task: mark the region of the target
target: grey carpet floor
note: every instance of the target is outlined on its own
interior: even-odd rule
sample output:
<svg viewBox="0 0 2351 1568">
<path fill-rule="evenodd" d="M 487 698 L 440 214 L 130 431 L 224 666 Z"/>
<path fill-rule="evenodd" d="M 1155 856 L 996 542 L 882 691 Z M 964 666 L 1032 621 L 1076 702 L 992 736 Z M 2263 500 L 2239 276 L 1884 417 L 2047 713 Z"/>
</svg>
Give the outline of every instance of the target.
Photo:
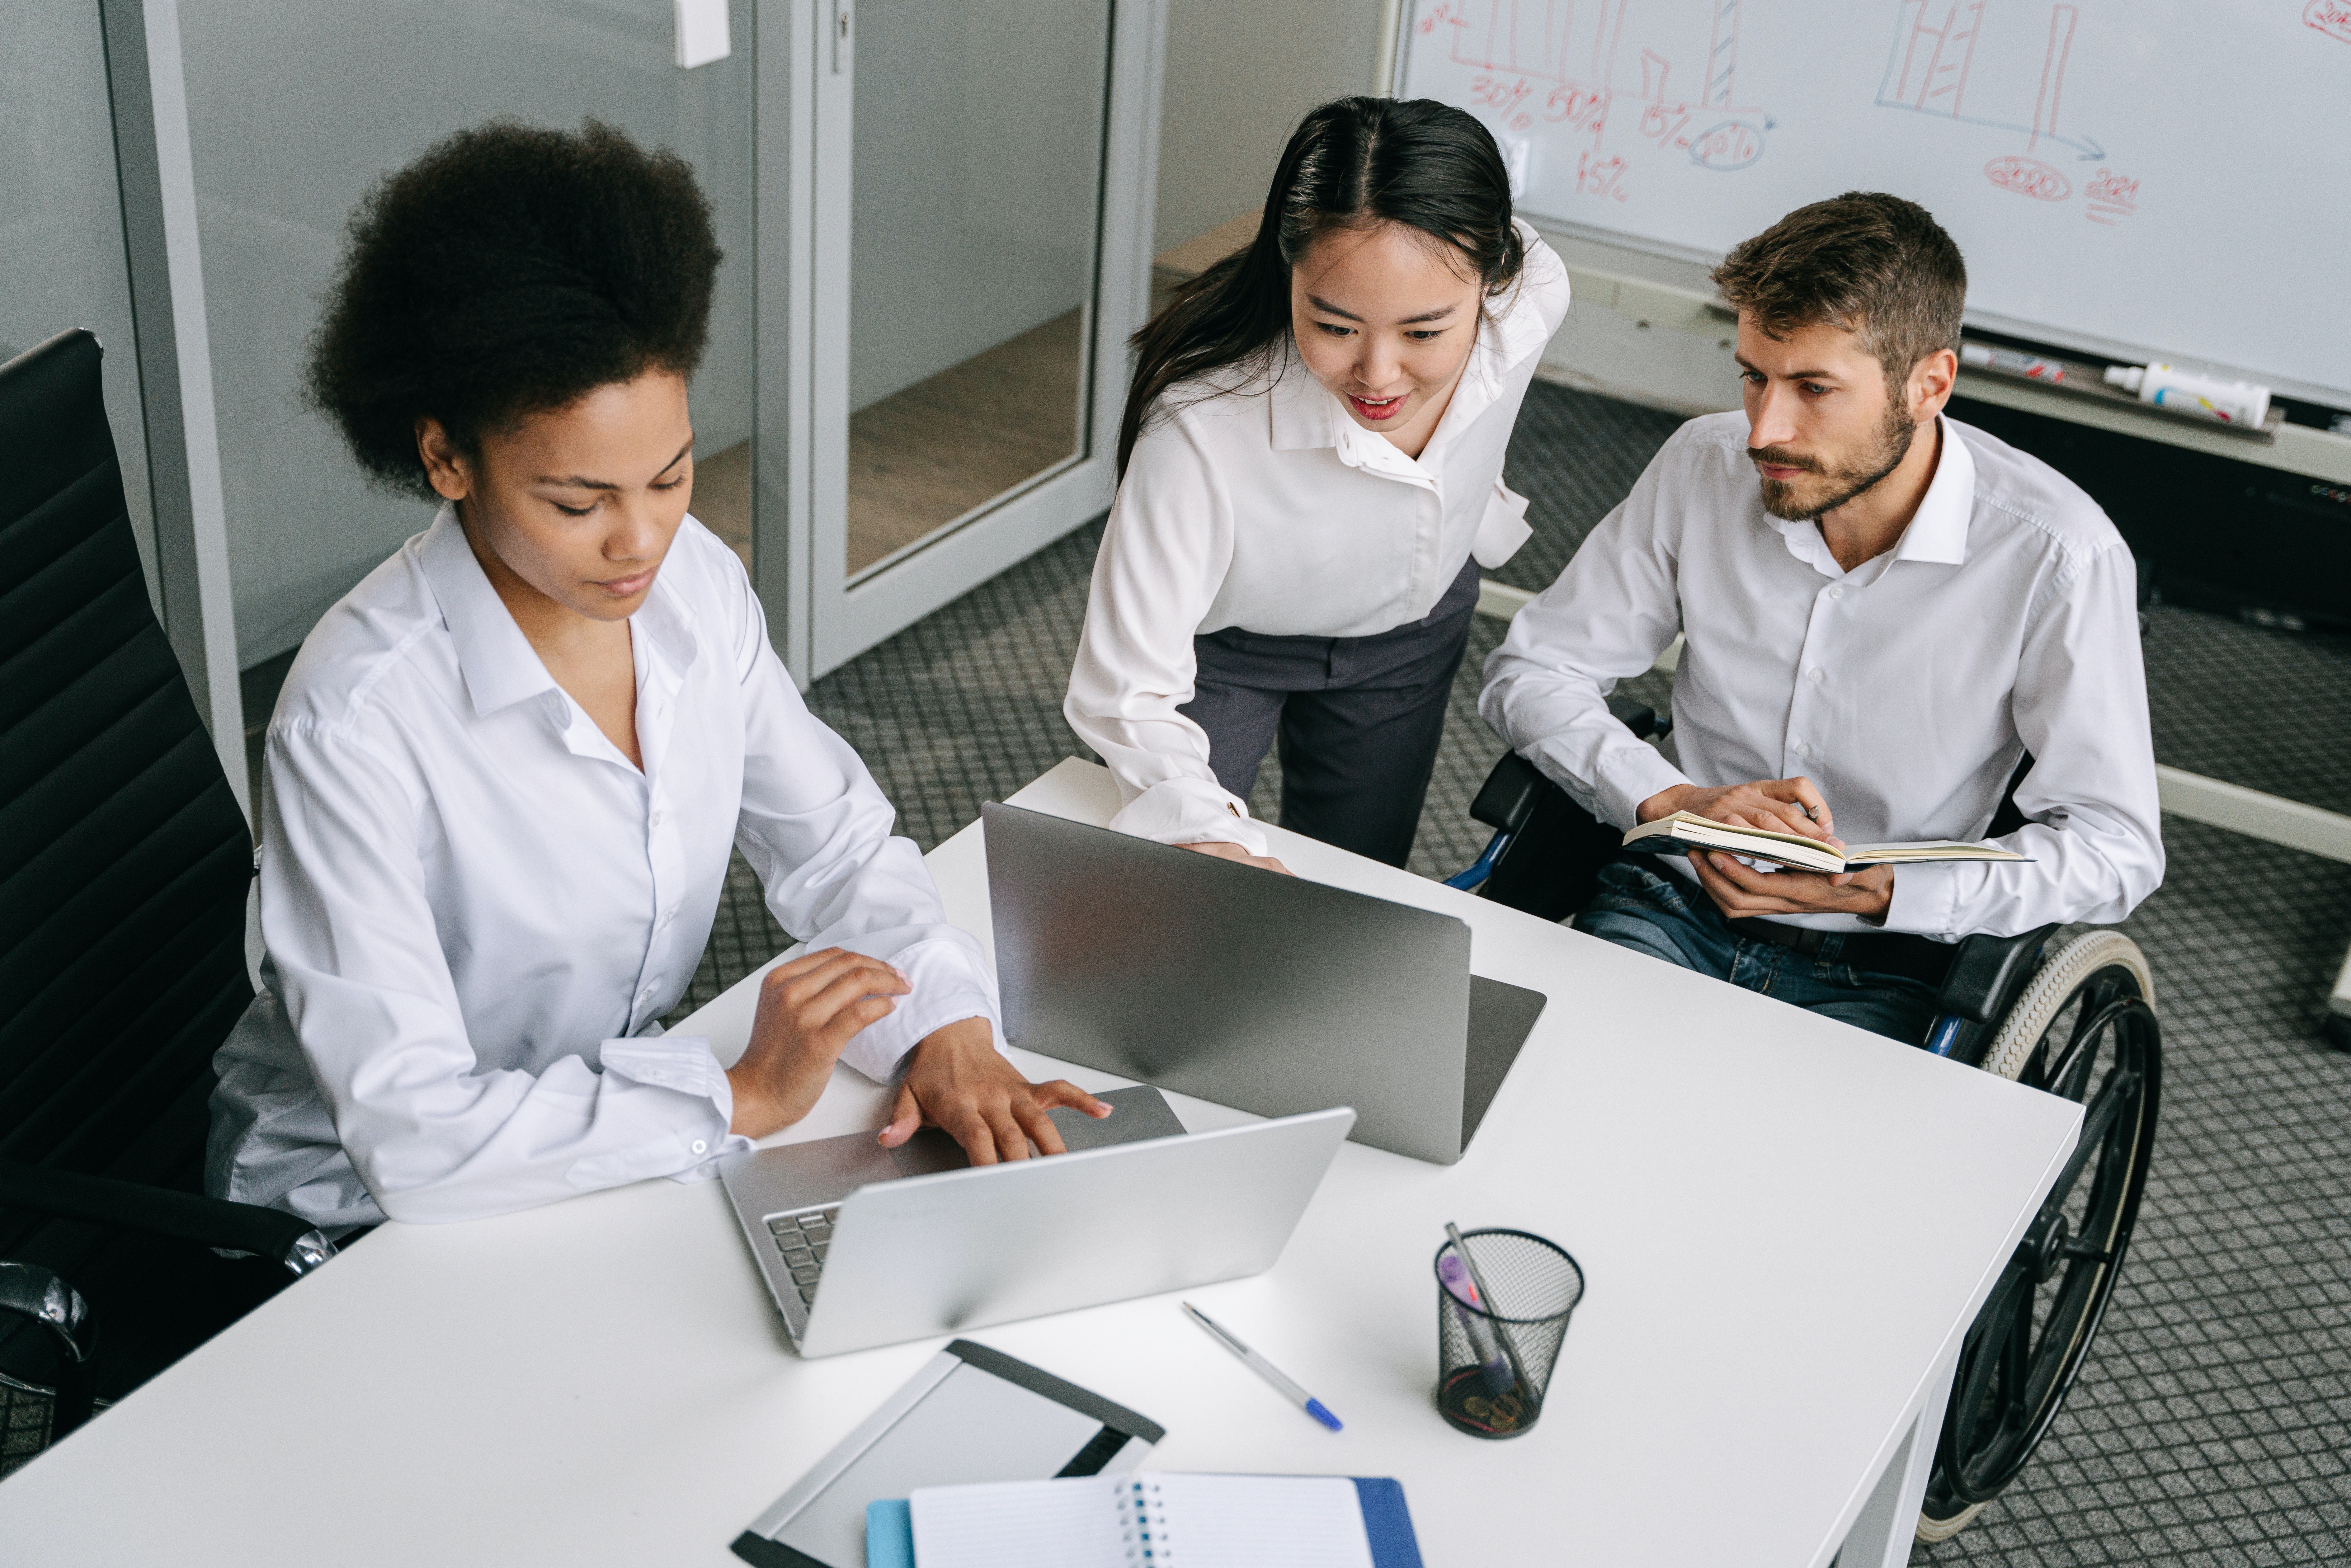
<svg viewBox="0 0 2351 1568">
<path fill-rule="evenodd" d="M 2351 868 L 2169 817 L 2168 881 L 2126 925 L 2154 963 L 2166 1044 L 2164 1106 L 2151 1176 L 2131 1254 L 2099 1338 L 2067 1406 L 2023 1477 L 1960 1537 L 1913 1554 L 1913 1563 L 2254 1565 L 2351 1560 L 2351 1060 L 2318 1039 L 2327 989 L 2351 936 Z M 1062 540 L 816 684 L 810 706 L 859 749 L 902 814 L 903 829 L 926 850 L 1066 755 L 1086 755 L 1059 713 L 1099 529 L 1090 527 Z M 2338 810 L 2351 810 L 2351 640 L 2291 633 L 2157 605 L 2146 647 L 2158 758 L 2166 762 Z M 1529 589 L 1544 587 L 1678 422 L 1673 416 L 1551 386 L 1535 388 L 1510 451 L 1510 483 L 1531 497 L 1536 538 L 1497 576 Z M 1473 860 L 1486 836 L 1466 810 L 1500 747 L 1474 713 L 1479 669 L 1503 627 L 1476 622 L 1411 866 L 1443 876 Z M 728 986 L 786 945 L 738 860 L 703 966 L 681 1013 Z M 46 1413 L 22 1398 L 0 1405 L 0 1442 L 18 1455 L 38 1445 Z M 1270 817 L 1279 799 L 1279 767 L 1269 760 L 1253 803 Z M 1662 706 L 1667 682 L 1649 676 L 1627 689 Z"/>
</svg>

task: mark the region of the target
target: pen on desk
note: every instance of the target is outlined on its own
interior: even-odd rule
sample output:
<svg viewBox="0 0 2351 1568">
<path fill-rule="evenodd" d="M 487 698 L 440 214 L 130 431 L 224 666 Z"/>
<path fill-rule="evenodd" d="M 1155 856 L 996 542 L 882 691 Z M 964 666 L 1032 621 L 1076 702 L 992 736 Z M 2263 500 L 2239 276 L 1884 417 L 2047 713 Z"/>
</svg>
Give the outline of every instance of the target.
<svg viewBox="0 0 2351 1568">
<path fill-rule="evenodd" d="M 1188 1317 L 1290 1400 L 1335 1433 L 1343 1428 L 1339 1418 L 1263 1357 L 1190 1303 L 1184 1302 L 1181 1309 Z"/>
</svg>

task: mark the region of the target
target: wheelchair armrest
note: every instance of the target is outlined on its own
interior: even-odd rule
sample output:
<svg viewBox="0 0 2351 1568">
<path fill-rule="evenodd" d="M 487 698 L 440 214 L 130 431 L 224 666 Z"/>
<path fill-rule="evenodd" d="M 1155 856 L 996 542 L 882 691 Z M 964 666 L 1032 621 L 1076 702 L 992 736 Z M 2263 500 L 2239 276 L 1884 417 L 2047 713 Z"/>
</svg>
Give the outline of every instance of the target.
<svg viewBox="0 0 2351 1568">
<path fill-rule="evenodd" d="M 2004 1015 L 2034 971 L 2048 937 L 2059 927 L 2052 925 L 2012 936 L 1972 935 L 1959 941 L 1938 998 L 1939 1009 L 1979 1023 L 1992 1023 Z"/>
<path fill-rule="evenodd" d="M 1516 834 L 1524 829 L 1543 792 L 1557 788 L 1530 761 L 1515 751 L 1509 751 L 1499 759 L 1470 805 L 1470 815 L 1476 821 L 1504 832 Z M 1630 729 L 1636 738 L 1646 739 L 1663 732 L 1656 713 L 1651 706 L 1620 695 L 1606 699 L 1609 713 Z"/>
<path fill-rule="evenodd" d="M 306 1273 L 334 1255 L 335 1248 L 309 1221 L 280 1210 L 11 1161 L 0 1161 L 0 1209 L 134 1230 L 226 1250 L 256 1254 L 280 1262 L 293 1274 Z"/>
<path fill-rule="evenodd" d="M 1630 730 L 1636 738 L 1646 740 L 1663 733 L 1667 727 L 1660 724 L 1656 712 L 1651 706 L 1621 695 L 1609 696 L 1606 703 L 1609 713 Z"/>
<path fill-rule="evenodd" d="M 1499 758 L 1470 805 L 1472 819 L 1504 832 L 1517 833 L 1524 828 L 1543 791 L 1553 787 L 1532 763 L 1515 751 L 1507 751 Z"/>
</svg>

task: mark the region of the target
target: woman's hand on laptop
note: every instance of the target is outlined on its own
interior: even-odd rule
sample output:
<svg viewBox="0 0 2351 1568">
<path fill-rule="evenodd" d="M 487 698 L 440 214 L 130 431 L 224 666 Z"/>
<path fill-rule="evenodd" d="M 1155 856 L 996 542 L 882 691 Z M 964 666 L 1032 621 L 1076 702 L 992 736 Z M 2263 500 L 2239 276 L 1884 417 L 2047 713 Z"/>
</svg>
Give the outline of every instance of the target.
<svg viewBox="0 0 2351 1568">
<path fill-rule="evenodd" d="M 1708 788 L 1687 784 L 1674 786 L 1642 801 L 1636 810 L 1637 822 L 1645 823 L 1681 811 L 1727 824 L 1787 833 L 1827 841 L 1842 851 L 1844 842 L 1834 836 L 1833 816 L 1823 797 L 1808 778 L 1797 777 Z"/>
<path fill-rule="evenodd" d="M 894 997 L 910 991 L 908 981 L 893 966 L 833 946 L 771 968 L 762 979 L 749 1043 L 736 1065 L 727 1070 L 735 1103 L 729 1132 L 757 1139 L 801 1120 L 817 1102 L 842 1050 L 860 1030 L 894 1009 Z"/>
<path fill-rule="evenodd" d="M 1176 847 L 1237 862 L 1288 875 L 1293 873 L 1276 857 L 1253 855 L 1242 845 L 1224 841 L 1205 841 L 1182 843 Z"/>
<path fill-rule="evenodd" d="M 1053 1106 L 1071 1107 L 1097 1119 L 1110 1115 L 1113 1108 L 1064 1080 L 1031 1084 L 995 1046 L 987 1019 L 972 1018 L 948 1024 L 926 1037 L 914 1048 L 894 1099 L 890 1123 L 879 1135 L 883 1146 L 894 1148 L 904 1144 L 925 1121 L 954 1136 L 974 1166 L 1029 1158 L 1031 1140 L 1044 1155 L 1060 1155 L 1067 1149 L 1047 1112 Z"/>
</svg>

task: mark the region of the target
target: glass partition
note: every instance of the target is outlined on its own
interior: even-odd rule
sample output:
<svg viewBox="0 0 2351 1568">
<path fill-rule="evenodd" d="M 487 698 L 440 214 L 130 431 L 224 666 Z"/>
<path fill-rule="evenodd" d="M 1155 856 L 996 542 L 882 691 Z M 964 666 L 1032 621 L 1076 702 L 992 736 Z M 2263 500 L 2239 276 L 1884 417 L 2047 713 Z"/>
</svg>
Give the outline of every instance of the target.
<svg viewBox="0 0 2351 1568">
<path fill-rule="evenodd" d="M 863 0 L 858 21 L 851 235 L 846 575 L 856 578 L 1083 456 L 1111 26 L 1105 0 L 972 0 L 946 8 L 933 0 Z"/>
<path fill-rule="evenodd" d="M 143 424 L 104 46 L 98 7 L 87 0 L 11 0 L 4 36 L 0 34 L 0 361 L 74 327 L 88 328 L 103 342 L 103 393 L 152 598 L 161 612 Z"/>
<path fill-rule="evenodd" d="M 694 514 L 750 557 L 752 402 L 752 0 L 733 0 L 731 57 L 689 71 L 673 65 L 671 5 L 601 0 L 517 0 L 390 5 L 354 0 L 181 0 L 186 78 L 241 661 L 249 667 L 294 649 L 321 612 L 431 518 L 428 503 L 369 490 L 329 429 L 298 401 L 298 366 L 350 212 L 370 185 L 442 135 L 498 115 L 567 128 L 591 115 L 688 158 L 716 205 L 725 252 L 708 355 L 691 392 L 698 444 Z"/>
</svg>

